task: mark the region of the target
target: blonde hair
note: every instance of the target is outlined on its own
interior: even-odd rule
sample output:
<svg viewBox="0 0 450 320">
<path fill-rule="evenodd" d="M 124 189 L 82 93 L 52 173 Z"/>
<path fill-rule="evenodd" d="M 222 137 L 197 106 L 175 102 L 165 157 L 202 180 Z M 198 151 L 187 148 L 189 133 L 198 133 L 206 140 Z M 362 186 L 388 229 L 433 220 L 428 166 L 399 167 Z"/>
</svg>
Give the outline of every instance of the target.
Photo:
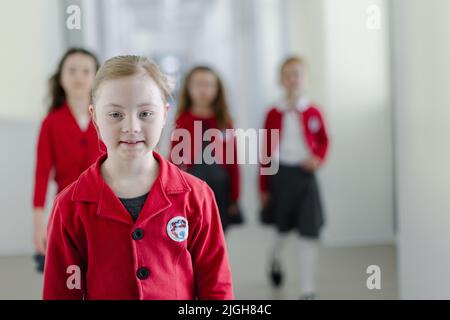
<svg viewBox="0 0 450 320">
<path fill-rule="evenodd" d="M 101 66 L 96 75 L 91 92 L 91 103 L 94 104 L 96 99 L 96 94 L 101 84 L 106 81 L 113 80 L 134 75 L 140 72 L 146 73 L 156 84 L 161 91 L 164 102 L 166 104 L 170 96 L 170 88 L 168 84 L 167 79 L 160 69 L 157 64 L 145 57 L 132 55 L 125 55 L 121 56 L 117 56 L 109 59 Z"/>
<path fill-rule="evenodd" d="M 292 63 L 297 63 L 303 66 L 307 66 L 307 63 L 305 59 L 301 56 L 289 56 L 291 57 L 287 57 L 282 63 L 280 69 L 280 75 L 283 75 L 284 70 L 286 66 Z"/>
</svg>

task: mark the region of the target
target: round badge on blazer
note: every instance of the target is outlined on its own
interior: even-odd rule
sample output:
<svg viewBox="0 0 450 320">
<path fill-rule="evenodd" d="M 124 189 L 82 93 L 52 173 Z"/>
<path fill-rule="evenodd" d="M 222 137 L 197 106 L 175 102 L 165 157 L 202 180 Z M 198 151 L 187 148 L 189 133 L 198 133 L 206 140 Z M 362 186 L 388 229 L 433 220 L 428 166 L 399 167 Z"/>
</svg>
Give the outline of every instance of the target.
<svg viewBox="0 0 450 320">
<path fill-rule="evenodd" d="M 168 222 L 167 227 L 167 233 L 172 240 L 177 242 L 181 242 L 186 240 L 188 236 L 188 222 L 185 217 L 179 216 L 173 218 Z"/>
<path fill-rule="evenodd" d="M 309 130 L 313 133 L 317 133 L 320 129 L 321 128 L 321 124 L 318 118 L 316 117 L 311 117 L 308 121 L 308 126 Z"/>
</svg>

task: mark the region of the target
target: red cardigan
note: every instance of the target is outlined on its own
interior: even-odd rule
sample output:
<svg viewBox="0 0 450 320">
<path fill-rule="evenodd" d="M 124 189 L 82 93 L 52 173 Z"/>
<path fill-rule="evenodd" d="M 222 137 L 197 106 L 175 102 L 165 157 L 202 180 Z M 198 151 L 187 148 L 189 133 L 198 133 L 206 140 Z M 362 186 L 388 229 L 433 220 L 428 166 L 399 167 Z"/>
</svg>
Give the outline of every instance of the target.
<svg viewBox="0 0 450 320">
<path fill-rule="evenodd" d="M 56 180 L 58 193 L 68 185 L 77 179 L 81 173 L 89 167 L 102 153 L 101 149 L 106 150 L 103 144 L 99 141 L 97 133 L 91 121 L 85 133 L 81 130 L 66 103 L 59 108 L 49 113 L 43 121 L 40 130 L 36 152 L 35 179 L 33 204 L 34 208 L 41 208 L 45 207 L 46 197 L 50 174 L 53 170 L 52 178 Z"/>
<path fill-rule="evenodd" d="M 195 137 L 194 132 L 194 121 L 200 121 L 202 124 L 203 130 L 215 128 L 216 129 L 220 128 L 215 117 L 208 118 L 204 118 L 193 115 L 190 111 L 186 111 L 176 119 L 175 129 L 184 129 L 188 130 L 191 136 L 191 151 L 190 164 L 183 164 L 183 167 L 190 167 L 194 162 L 194 139 L 197 138 L 201 139 L 204 137 Z M 240 195 L 240 180 L 239 167 L 237 161 L 237 151 L 236 138 L 224 140 L 222 152 L 226 150 L 227 143 L 233 143 L 233 145 L 228 147 L 233 153 L 233 163 L 229 164 L 225 163 L 223 164 L 228 174 L 230 181 L 230 201 L 236 202 Z M 171 141 L 171 150 L 180 142 L 176 141 Z M 233 127 L 230 123 L 226 129 L 232 129 Z M 201 146 L 203 140 L 199 140 L 199 145 Z"/>
<path fill-rule="evenodd" d="M 101 157 L 73 183 L 57 196 L 48 227 L 48 243 L 45 261 L 43 299 L 195 299 L 234 299 L 232 279 L 220 217 L 213 193 L 206 183 L 182 171 L 154 151 L 153 155 L 160 165 L 158 177 L 153 184 L 136 223 L 126 209 L 101 176 L 100 168 L 107 155 Z M 182 221 L 186 231 L 181 239 L 175 237 L 170 228 L 175 218 Z M 78 274 L 80 287 L 76 287 Z"/>
<path fill-rule="evenodd" d="M 304 140 L 311 153 L 319 158 L 323 161 L 325 158 L 328 150 L 329 140 L 324 120 L 319 108 L 313 104 L 310 104 L 307 108 L 301 111 L 297 108 L 298 117 L 300 125 L 303 129 Z M 280 130 L 280 140 L 283 133 L 282 123 L 284 112 L 281 108 L 273 107 L 268 112 L 265 120 L 264 129 L 268 130 L 262 143 L 262 152 L 269 157 L 271 157 L 274 150 L 277 146 L 278 141 L 273 141 L 269 138 L 270 130 L 275 129 Z M 259 183 L 260 191 L 268 191 L 268 175 L 260 175 Z M 302 137 L 298 137 L 300 141 Z M 269 166 L 270 164 L 264 165 Z"/>
</svg>

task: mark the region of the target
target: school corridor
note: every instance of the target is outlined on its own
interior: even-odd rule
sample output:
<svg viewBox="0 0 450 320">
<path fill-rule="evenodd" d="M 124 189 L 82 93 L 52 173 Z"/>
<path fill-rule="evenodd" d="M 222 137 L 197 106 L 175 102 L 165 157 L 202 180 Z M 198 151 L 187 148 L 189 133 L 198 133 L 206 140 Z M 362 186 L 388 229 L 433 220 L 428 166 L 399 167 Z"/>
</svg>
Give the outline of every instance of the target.
<svg viewBox="0 0 450 320">
<path fill-rule="evenodd" d="M 357 300 L 450 299 L 450 89 L 450 0 L 24 0 L 0 1 L 0 144 L 2 148 L 0 160 L 0 299 L 42 299 L 43 274 L 37 272 L 33 255 L 43 247 L 45 230 L 57 190 L 67 187 L 60 182 L 70 174 L 86 167 L 87 146 L 100 150 L 97 132 L 125 132 L 109 130 L 127 107 L 110 101 L 103 106 L 117 108 L 112 112 L 100 113 L 91 98 L 92 88 L 103 94 L 103 85 L 117 82 L 95 78 L 97 68 L 114 56 L 135 55 L 151 59 L 166 77 L 171 94 L 158 100 L 159 111 L 138 113 L 135 123 L 150 128 L 148 118 L 156 114 L 163 128 L 155 150 L 168 158 L 171 148 L 170 138 L 174 128 L 190 126 L 194 117 L 219 128 L 219 139 L 230 141 L 225 128 L 239 129 L 243 136 L 233 146 L 240 157 L 231 168 L 224 166 L 209 175 L 214 179 L 222 175 L 226 191 L 219 200 L 219 214 L 241 211 L 245 224 L 230 226 L 225 236 L 236 299 L 295 300 L 302 298 Z M 152 201 L 137 183 L 129 183 L 130 196 L 115 184 L 112 199 L 120 199 L 126 214 Z M 285 175 L 283 180 L 264 184 L 260 175 L 261 154 L 267 149 L 277 154 L 273 163 L 281 163 Z M 161 227 L 173 250 L 187 238 L 186 219 L 180 209 L 176 216 L 182 222 L 171 230 L 169 223 Z M 296 230 L 282 239 L 272 226 L 261 224 L 261 206 L 272 209 L 279 228 L 283 221 Z M 107 98 L 119 96 L 131 100 L 164 87 L 150 76 L 151 90 L 105 90 Z M 305 224 L 312 224 L 313 242 L 299 238 L 300 213 L 314 212 Z M 122 138 L 117 146 L 137 150 L 148 141 Z M 54 121 L 54 132 L 44 126 L 49 115 L 58 108 L 67 112 Z M 269 127 L 280 133 L 278 146 L 264 140 Z M 281 265 L 282 286 L 274 287 L 271 281 L 277 282 L 277 262 Z M 204 241 L 224 245 L 217 232 Z M 86 66 L 77 79 L 71 63 Z M 130 83 L 135 74 L 111 79 Z M 137 277 L 143 281 L 150 275 L 147 268 Z M 97 113 L 109 121 L 91 122 Z M 149 138 L 158 138 L 161 131 L 148 131 Z M 133 241 L 142 240 L 142 234 L 133 234 Z M 155 108 L 155 103 L 146 101 L 143 106 Z M 67 50 L 74 47 L 83 49 L 72 54 Z M 184 200 L 185 208 L 198 205 Z M 300 181 L 306 181 L 304 189 L 298 187 Z M 278 201 L 288 194 L 290 201 Z M 102 170 L 102 176 L 115 181 Z"/>
</svg>

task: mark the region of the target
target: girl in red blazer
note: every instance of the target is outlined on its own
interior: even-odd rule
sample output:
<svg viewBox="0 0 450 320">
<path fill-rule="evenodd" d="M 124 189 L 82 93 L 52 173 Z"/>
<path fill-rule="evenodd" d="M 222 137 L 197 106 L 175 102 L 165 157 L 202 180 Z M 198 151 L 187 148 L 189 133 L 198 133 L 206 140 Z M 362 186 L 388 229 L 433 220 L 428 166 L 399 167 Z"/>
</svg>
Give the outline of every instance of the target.
<svg viewBox="0 0 450 320">
<path fill-rule="evenodd" d="M 58 193 L 71 183 L 76 180 L 81 173 L 95 161 L 100 154 L 98 137 L 95 129 L 90 119 L 88 111 L 91 87 L 98 67 L 98 60 L 91 52 L 78 48 L 74 48 L 67 51 L 59 63 L 57 71 L 50 79 L 50 96 L 51 100 L 48 113 L 41 125 L 37 145 L 37 153 L 35 169 L 34 196 L 33 202 L 34 212 L 34 245 L 37 252 L 38 270 L 42 272 L 46 243 L 46 235 L 44 219 L 44 212 L 48 185 L 51 178 L 56 181 Z"/>
<path fill-rule="evenodd" d="M 179 101 L 174 134 L 180 130 L 188 130 L 190 137 L 188 145 L 189 155 L 184 154 L 187 150 L 181 150 L 175 149 L 179 142 L 175 135 L 172 136 L 171 160 L 183 169 L 206 182 L 213 189 L 218 205 L 224 232 L 229 225 L 242 218 L 237 204 L 240 191 L 239 170 L 237 162 L 236 139 L 227 130 L 232 130 L 233 126 L 225 96 L 224 88 L 221 80 L 215 71 L 208 67 L 199 66 L 192 69 L 186 77 Z M 206 146 L 214 141 L 215 137 L 208 143 L 203 142 L 204 134 L 208 129 L 217 129 L 221 131 L 221 147 L 210 162 L 202 157 Z M 200 163 L 194 161 L 200 155 Z M 198 136 L 196 130 L 196 124 L 200 131 Z M 222 160 L 217 160 L 220 154 Z M 227 156 L 232 161 L 226 161 Z M 196 143 L 200 148 L 195 148 Z"/>
<path fill-rule="evenodd" d="M 315 286 L 315 276 L 317 249 L 317 244 L 324 221 L 318 185 L 315 172 L 323 165 L 328 148 L 328 136 L 322 114 L 319 108 L 304 95 L 304 87 L 306 66 L 304 60 L 299 57 L 292 57 L 285 60 L 281 68 L 281 83 L 285 91 L 285 97 L 269 110 L 266 116 L 264 128 L 268 130 L 279 130 L 279 141 L 275 141 L 268 133 L 263 144 L 263 154 L 268 156 L 271 160 L 278 162 L 279 170 L 275 175 L 260 175 L 260 185 L 262 212 L 262 222 L 267 223 L 274 223 L 278 230 L 271 255 L 271 279 L 274 286 L 281 285 L 283 277 L 280 259 L 280 253 L 288 231 L 295 229 L 299 233 L 300 272 L 303 298 L 311 299 L 316 297 Z"/>
<path fill-rule="evenodd" d="M 165 78 L 156 65 L 144 57 L 132 56 L 121 56 L 108 59 L 98 72 L 93 85 L 90 114 L 107 151 L 73 183 L 58 195 L 55 201 L 48 229 L 47 261 L 45 265 L 43 299 L 233 299 L 232 279 L 219 215 L 213 192 L 203 181 L 183 172 L 154 151 L 167 118 L 169 88 Z"/>
</svg>

